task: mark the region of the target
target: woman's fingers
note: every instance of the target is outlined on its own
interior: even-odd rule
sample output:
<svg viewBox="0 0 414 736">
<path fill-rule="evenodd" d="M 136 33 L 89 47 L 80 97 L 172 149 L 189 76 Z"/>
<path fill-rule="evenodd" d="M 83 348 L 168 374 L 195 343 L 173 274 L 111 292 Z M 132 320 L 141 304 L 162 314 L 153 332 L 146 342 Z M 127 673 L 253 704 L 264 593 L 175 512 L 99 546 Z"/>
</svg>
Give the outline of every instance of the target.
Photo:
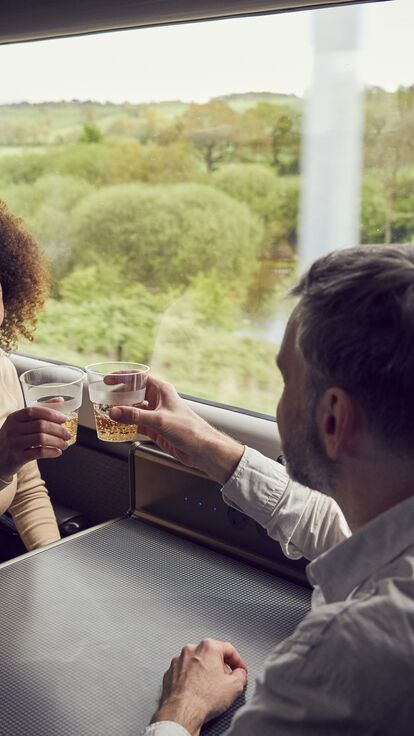
<svg viewBox="0 0 414 736">
<path fill-rule="evenodd" d="M 23 451 L 22 456 L 22 460 L 23 464 L 34 460 L 45 459 L 51 459 L 56 458 L 62 455 L 62 451 L 58 448 L 50 447 L 35 447 Z"/>
<path fill-rule="evenodd" d="M 63 439 L 69 439 L 71 435 L 64 424 L 58 424 L 58 423 L 41 420 L 42 421 L 24 422 L 19 428 L 19 435 L 24 436 L 36 434 L 43 434 L 62 438 Z"/>
<path fill-rule="evenodd" d="M 24 423 L 39 420 L 44 420 L 59 424 L 64 423 L 67 419 L 66 415 L 57 410 L 44 407 L 32 406 L 34 407 L 29 407 L 16 411 L 9 415 L 8 419 L 13 418 L 14 421 Z"/>
<path fill-rule="evenodd" d="M 32 448 L 44 447 L 53 448 L 57 448 L 63 451 L 68 447 L 67 441 L 61 437 L 58 437 L 50 434 L 38 433 L 23 435 L 15 438 L 12 446 L 15 451 L 23 451 Z"/>
</svg>

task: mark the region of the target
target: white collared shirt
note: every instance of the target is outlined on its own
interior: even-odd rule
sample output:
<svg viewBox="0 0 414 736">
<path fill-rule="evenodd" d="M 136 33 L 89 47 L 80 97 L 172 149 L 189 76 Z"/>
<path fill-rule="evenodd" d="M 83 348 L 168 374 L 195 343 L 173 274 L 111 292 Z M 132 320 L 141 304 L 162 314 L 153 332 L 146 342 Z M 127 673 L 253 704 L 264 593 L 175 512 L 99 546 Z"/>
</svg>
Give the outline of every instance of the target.
<svg viewBox="0 0 414 736">
<path fill-rule="evenodd" d="M 238 711 L 227 734 L 233 736 L 335 736 L 339 734 L 409 736 L 414 732 L 414 496 L 377 517 L 352 535 L 337 504 L 327 496 L 305 488 L 289 480 L 283 467 L 247 447 L 238 467 L 222 490 L 225 501 L 246 513 L 263 525 L 271 536 L 279 541 L 285 553 L 291 557 L 303 556 L 313 561 L 307 567 L 308 578 L 314 587 L 312 610 L 289 638 L 273 649 L 265 663 L 262 675 L 258 678 L 252 699 Z M 144 736 L 188 736 L 187 730 L 175 723 L 164 722 L 147 727 Z"/>
</svg>

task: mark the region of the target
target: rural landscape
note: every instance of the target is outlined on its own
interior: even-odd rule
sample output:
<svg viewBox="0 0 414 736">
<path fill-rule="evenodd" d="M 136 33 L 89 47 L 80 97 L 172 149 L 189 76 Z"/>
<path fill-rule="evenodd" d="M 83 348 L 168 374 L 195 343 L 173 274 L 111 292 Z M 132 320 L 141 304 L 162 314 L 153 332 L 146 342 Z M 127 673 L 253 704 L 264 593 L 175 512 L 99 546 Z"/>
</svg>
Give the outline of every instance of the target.
<svg viewBox="0 0 414 736">
<path fill-rule="evenodd" d="M 86 101 L 0 106 L 0 198 L 21 218 L 38 240 L 51 266 L 51 291 L 45 312 L 40 316 L 36 342 L 19 346 L 20 351 L 82 365 L 103 359 L 147 362 L 155 374 L 174 383 L 180 392 L 271 415 L 281 386 L 274 364 L 274 355 L 288 307 L 285 295 L 295 279 L 299 214 L 301 135 L 304 101 L 292 95 L 253 92 L 212 99 L 204 104 L 188 104 L 178 101 L 123 105 Z M 414 238 L 414 86 L 391 93 L 378 88 L 366 89 L 364 105 L 365 121 L 360 233 L 363 244 L 406 243 Z"/>
</svg>

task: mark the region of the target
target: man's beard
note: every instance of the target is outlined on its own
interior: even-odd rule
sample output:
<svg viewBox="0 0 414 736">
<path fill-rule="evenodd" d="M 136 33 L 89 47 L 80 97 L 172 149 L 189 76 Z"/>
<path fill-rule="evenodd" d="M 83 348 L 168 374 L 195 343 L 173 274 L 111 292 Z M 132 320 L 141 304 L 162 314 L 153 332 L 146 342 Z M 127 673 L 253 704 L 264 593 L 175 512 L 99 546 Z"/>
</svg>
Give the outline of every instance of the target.
<svg viewBox="0 0 414 736">
<path fill-rule="evenodd" d="M 298 412 L 294 422 L 292 431 L 283 441 L 283 452 L 288 473 L 293 480 L 312 489 L 320 491 L 328 495 L 334 495 L 336 484 L 336 463 L 327 457 L 323 444 L 317 430 L 315 418 L 315 410 L 318 397 L 312 389 L 306 388 L 301 408 Z"/>
</svg>

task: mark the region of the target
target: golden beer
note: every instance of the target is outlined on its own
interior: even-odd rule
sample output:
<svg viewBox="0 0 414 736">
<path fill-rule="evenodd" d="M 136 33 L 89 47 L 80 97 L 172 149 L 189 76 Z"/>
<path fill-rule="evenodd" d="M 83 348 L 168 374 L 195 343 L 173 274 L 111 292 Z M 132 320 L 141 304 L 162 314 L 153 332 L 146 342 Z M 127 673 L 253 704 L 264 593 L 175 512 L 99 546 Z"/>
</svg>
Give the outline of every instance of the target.
<svg viewBox="0 0 414 736">
<path fill-rule="evenodd" d="M 77 438 L 78 418 L 78 412 L 73 412 L 72 414 L 68 415 L 67 419 L 64 424 L 65 428 L 70 432 L 71 437 L 67 442 L 68 446 L 72 445 L 76 442 Z"/>
<path fill-rule="evenodd" d="M 122 424 L 112 420 L 109 416 L 109 411 L 111 406 L 100 404 L 93 404 L 95 419 L 97 434 L 98 438 L 104 441 L 120 442 L 129 441 L 134 441 L 138 438 L 137 427 L 135 424 Z"/>
</svg>

